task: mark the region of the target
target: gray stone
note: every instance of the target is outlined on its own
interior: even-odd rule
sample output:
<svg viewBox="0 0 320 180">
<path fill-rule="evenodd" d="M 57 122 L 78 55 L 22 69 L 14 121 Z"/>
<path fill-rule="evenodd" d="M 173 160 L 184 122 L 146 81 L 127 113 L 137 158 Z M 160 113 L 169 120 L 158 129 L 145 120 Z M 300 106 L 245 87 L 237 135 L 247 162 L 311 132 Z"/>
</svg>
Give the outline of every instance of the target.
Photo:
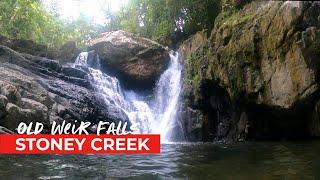
<svg viewBox="0 0 320 180">
<path fill-rule="evenodd" d="M 0 120 L 0 125 L 14 131 L 17 126 L 20 122 L 24 122 L 28 123 L 37 121 L 45 124 L 45 128 L 49 128 L 52 121 L 56 121 L 60 122 L 64 120 L 69 121 L 88 121 L 95 123 L 101 120 L 113 122 L 123 121 L 128 122 L 128 118 L 125 113 L 121 111 L 115 106 L 107 106 L 100 94 L 93 89 L 87 80 L 66 75 L 61 72 L 60 65 L 55 63 L 58 61 L 44 59 L 39 57 L 30 57 L 27 55 L 22 55 L 4 46 L 0 46 L 0 111 L 1 115 Z M 87 75 L 86 73 L 81 71 L 82 75 Z M 6 100 L 8 98 L 8 104 Z"/>
<path fill-rule="evenodd" d="M 13 134 L 13 132 L 8 129 L 4 127 L 0 126 L 0 134 Z"/>
<path fill-rule="evenodd" d="M 157 43 L 151 40 L 145 38 L 139 37 L 133 34 L 122 31 L 114 31 L 101 34 L 97 39 L 92 40 L 90 50 L 94 50 L 98 54 L 101 61 L 102 69 L 111 74 L 115 75 L 120 81 L 125 86 L 139 88 L 140 86 L 144 88 L 147 87 L 152 87 L 156 81 L 164 71 L 168 65 L 169 61 L 169 53 L 164 47 Z"/>
<path fill-rule="evenodd" d="M 0 96 L 0 119 L 4 117 L 6 113 L 6 106 L 8 102 L 8 100 L 5 96 L 1 95 Z"/>
</svg>

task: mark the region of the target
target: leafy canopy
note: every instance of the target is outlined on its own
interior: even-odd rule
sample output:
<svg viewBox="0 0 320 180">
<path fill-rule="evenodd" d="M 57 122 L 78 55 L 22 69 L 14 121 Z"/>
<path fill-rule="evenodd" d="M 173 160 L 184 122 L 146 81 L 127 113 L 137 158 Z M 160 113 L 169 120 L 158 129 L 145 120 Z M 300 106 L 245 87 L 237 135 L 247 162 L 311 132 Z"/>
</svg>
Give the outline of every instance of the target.
<svg viewBox="0 0 320 180">
<path fill-rule="evenodd" d="M 6 1 L 0 1 L 0 34 L 11 38 L 20 39 L 28 39 L 36 41 L 36 42 L 48 45 L 50 47 L 56 47 L 61 45 L 65 42 L 71 40 L 76 41 L 80 47 L 85 45 L 85 43 L 88 38 L 94 31 L 91 24 L 86 20 L 84 16 L 80 16 L 80 18 L 75 21 L 69 22 L 65 22 L 55 16 L 55 13 L 47 11 L 43 4 L 42 4 L 40 0 L 10 0 Z"/>
<path fill-rule="evenodd" d="M 119 12 L 112 12 L 110 9 L 110 1 L 106 1 L 101 0 L 101 8 L 107 20 L 103 27 L 95 24 L 85 15 L 81 15 L 76 19 L 72 21 L 66 21 L 59 18 L 58 8 L 52 6 L 49 10 L 44 5 L 41 0 L 8 0 L 6 1 L 0 1 L 0 34 L 11 38 L 22 39 L 29 39 L 48 46 L 53 47 L 61 46 L 64 42 L 72 40 L 77 42 L 77 45 L 84 48 L 88 40 L 98 34 L 99 32 L 117 30 L 121 29 L 127 31 L 138 34 L 142 36 L 154 39 L 169 38 L 179 40 L 183 39 L 196 32 L 203 29 L 211 29 L 215 18 L 220 10 L 219 1 L 213 0 L 130 0 Z"/>
<path fill-rule="evenodd" d="M 212 0 L 131 0 L 127 6 L 118 14 L 118 22 L 120 22 L 120 27 L 124 30 L 139 34 L 148 38 L 157 39 L 170 36 L 179 36 L 186 37 L 202 29 L 211 29 L 213 26 L 215 18 L 220 11 L 220 1 Z"/>
</svg>

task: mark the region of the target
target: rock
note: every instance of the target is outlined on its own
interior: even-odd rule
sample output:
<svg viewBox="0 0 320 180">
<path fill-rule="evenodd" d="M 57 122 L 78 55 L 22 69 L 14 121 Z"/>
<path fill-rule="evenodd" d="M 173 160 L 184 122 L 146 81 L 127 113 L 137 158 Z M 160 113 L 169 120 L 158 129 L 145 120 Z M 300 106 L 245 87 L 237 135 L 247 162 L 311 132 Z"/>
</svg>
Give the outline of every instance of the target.
<svg viewBox="0 0 320 180">
<path fill-rule="evenodd" d="M 309 123 L 309 128 L 312 136 L 316 137 L 320 137 L 320 99 L 315 105 L 314 110 L 312 114 L 312 120 L 310 124 Z"/>
<path fill-rule="evenodd" d="M 34 100 L 26 98 L 22 98 L 21 100 L 21 104 L 20 102 L 22 108 L 28 109 L 32 109 L 43 112 L 47 112 L 48 110 L 48 108 L 43 104 Z"/>
<path fill-rule="evenodd" d="M 13 134 L 13 132 L 8 129 L 4 127 L 0 126 L 0 134 Z"/>
<path fill-rule="evenodd" d="M 169 56 L 168 52 L 164 47 L 157 43 L 148 39 L 136 36 L 136 35 L 122 31 L 113 31 L 115 32 L 104 33 L 97 39 L 92 40 L 90 50 L 94 50 L 100 56 L 102 69 L 109 74 L 116 76 L 125 87 L 132 88 L 146 88 L 144 87 L 152 88 L 156 81 L 165 70 L 169 62 Z"/>
<path fill-rule="evenodd" d="M 300 138 L 314 136 L 311 130 L 307 130 L 312 120 L 315 105 L 319 97 L 320 91 L 319 87 L 320 63 L 320 55 L 319 51 L 320 43 L 319 3 L 312 2 L 280 1 L 254 1 L 244 6 L 237 14 L 225 15 L 226 13 L 219 15 L 215 22 L 215 26 L 207 40 L 198 34 L 183 43 L 180 48 L 185 60 L 185 78 L 184 83 L 187 105 L 201 111 L 204 115 L 209 117 L 212 127 L 209 132 L 222 139 L 230 138 L 235 139 L 239 137 L 237 133 L 243 132 L 243 123 L 237 126 L 243 110 L 247 111 L 248 131 L 248 138 L 258 139 L 283 138 Z M 221 111 L 215 107 L 223 102 L 210 103 L 214 95 L 222 91 L 218 89 L 223 89 L 224 93 L 219 96 L 221 100 L 230 98 L 230 105 L 226 106 L 227 112 L 219 119 L 212 115 Z M 204 124 L 201 128 L 207 128 Z"/>
<path fill-rule="evenodd" d="M 245 138 L 245 137 L 248 133 L 248 117 L 246 112 L 242 112 L 240 116 L 240 118 L 237 124 L 237 128 L 239 132 L 238 133 L 238 139 Z"/>
<path fill-rule="evenodd" d="M 12 103 L 20 103 L 21 99 L 21 96 L 16 87 L 10 84 L 8 84 L 2 87 L 1 88 L 1 94 L 2 94 L 7 97 L 8 101 Z"/>
<path fill-rule="evenodd" d="M 6 96 L 0 95 L 0 119 L 4 117 L 6 114 L 6 106 L 8 102 L 8 98 L 7 100 Z"/>
<path fill-rule="evenodd" d="M 195 110 L 189 107 L 188 107 L 185 112 L 184 117 L 188 117 L 187 120 L 186 122 L 185 120 L 186 128 L 186 135 L 187 135 L 189 140 L 194 141 L 201 141 L 202 139 L 202 135 L 201 130 L 202 132 L 203 119 L 204 119 L 202 114 L 199 110 Z"/>
<path fill-rule="evenodd" d="M 63 106 L 59 104 L 56 103 L 52 106 L 54 107 L 52 108 L 57 110 L 55 112 L 59 115 L 57 116 L 63 117 L 67 112 L 67 111 L 66 107 Z"/>
<path fill-rule="evenodd" d="M 44 45 L 40 44 L 37 43 L 31 40 L 16 39 L 12 39 L 2 36 L 0 36 L 0 44 L 8 47 L 12 49 L 21 53 L 25 53 L 30 54 L 35 56 L 39 56 L 46 57 L 48 54 L 48 47 Z"/>
<path fill-rule="evenodd" d="M 61 68 L 61 64 L 60 66 L 59 61 L 55 60 L 48 59 L 43 57 L 34 56 L 29 54 L 21 54 L 24 58 L 33 62 L 34 62 L 39 65 L 43 67 L 45 67 L 51 70 L 59 72 Z"/>
<path fill-rule="evenodd" d="M 81 51 L 81 50 L 78 49 L 76 45 L 76 42 L 72 41 L 68 41 L 62 45 L 57 52 L 57 53 L 54 58 L 54 59 L 58 59 L 61 64 L 72 63 L 73 63 L 75 59 Z"/>
<path fill-rule="evenodd" d="M 104 101 L 100 93 L 95 91 L 88 80 L 83 77 L 88 75 L 86 71 L 78 70 L 71 68 L 62 67 L 57 61 L 16 52 L 11 49 L 0 45 L 0 125 L 14 132 L 20 122 L 24 122 L 28 123 L 37 121 L 45 124 L 45 132 L 48 132 L 50 125 L 53 121 L 60 123 L 64 120 L 70 122 L 90 121 L 94 124 L 100 121 L 119 122 L 119 121 L 128 122 L 128 117 L 124 112 L 114 105 L 107 105 Z"/>
<path fill-rule="evenodd" d="M 186 58 L 189 58 L 193 52 L 194 52 L 199 48 L 205 44 L 208 39 L 207 38 L 207 34 L 206 30 L 202 30 L 204 31 L 200 31 L 195 34 L 188 39 L 184 41 L 183 42 L 180 46 L 179 50 L 180 50 L 182 56 Z"/>
<path fill-rule="evenodd" d="M 307 2 L 283 2 L 271 2 L 267 5 L 261 4 L 264 9 L 258 10 L 254 9 L 250 10 L 254 16 L 242 23 L 231 26 L 214 27 L 211 39 L 215 41 L 215 46 L 213 51 L 216 51 L 215 56 L 210 63 L 212 64 L 208 69 L 207 73 L 216 78 L 221 80 L 220 85 L 227 88 L 231 96 L 235 96 L 239 92 L 243 91 L 250 96 L 252 95 L 252 100 L 262 104 L 273 106 L 279 106 L 285 108 L 289 108 L 293 106 L 296 101 L 312 94 L 318 89 L 316 81 L 320 65 L 316 59 L 319 54 L 316 49 L 320 42 L 318 37 L 320 37 L 319 29 L 312 27 L 299 30 L 295 27 L 308 22 L 298 22 L 297 19 L 303 17 L 302 10 L 310 6 Z M 226 28 L 230 30 L 229 42 L 225 44 L 222 32 L 226 32 Z M 260 17 L 266 17 L 259 21 L 254 20 Z M 224 61 L 229 63 L 222 65 L 219 61 Z M 239 31 L 244 35 L 238 36 Z M 269 24 L 268 28 L 265 24 Z M 275 10 L 280 9 L 280 11 Z"/>
<path fill-rule="evenodd" d="M 58 60 L 61 64 L 65 64 L 67 63 L 74 62 L 74 61 L 77 56 L 77 55 L 82 51 L 77 48 L 76 43 L 77 42 L 72 41 L 68 41 L 62 45 L 58 48 L 48 48 L 46 45 L 40 44 L 36 42 L 31 40 L 15 39 L 8 38 L 0 35 L 0 45 L 2 45 L 14 50 L 27 56 L 33 56 L 38 58 L 41 59 L 41 57 L 45 57 L 45 58 Z"/>
<path fill-rule="evenodd" d="M 36 118 L 37 121 L 40 122 L 44 122 L 48 121 L 48 107 L 47 107 L 41 103 L 31 99 L 26 98 L 22 98 L 21 100 L 20 107 L 24 108 L 25 109 L 31 109 L 35 111 L 37 117 Z"/>
<path fill-rule="evenodd" d="M 61 70 L 64 75 L 78 78 L 84 79 L 85 77 L 88 73 L 82 70 L 71 67 L 66 66 L 62 67 L 62 70 Z"/>
<path fill-rule="evenodd" d="M 14 130 L 17 128 L 20 122 L 24 122 L 28 124 L 29 123 L 38 121 L 37 118 L 38 117 L 36 111 L 29 109 L 23 109 L 11 103 L 8 103 L 6 107 L 7 114 L 5 117 L 3 122 L 1 122 L 1 125 L 9 129 Z M 41 122 L 40 120 L 39 122 Z"/>
</svg>

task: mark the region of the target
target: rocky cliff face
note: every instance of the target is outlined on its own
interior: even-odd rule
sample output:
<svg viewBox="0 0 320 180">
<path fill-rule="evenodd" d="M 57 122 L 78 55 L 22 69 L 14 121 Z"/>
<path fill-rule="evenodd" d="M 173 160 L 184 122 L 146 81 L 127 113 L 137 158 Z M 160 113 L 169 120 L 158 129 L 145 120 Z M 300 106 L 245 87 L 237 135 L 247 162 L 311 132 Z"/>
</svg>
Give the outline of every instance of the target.
<svg viewBox="0 0 320 180">
<path fill-rule="evenodd" d="M 121 121 L 128 122 L 128 117 L 122 111 L 111 105 L 106 106 L 101 95 L 94 90 L 88 80 L 88 73 L 81 70 L 66 66 L 61 66 L 58 61 L 26 54 L 16 52 L 4 46 L 0 46 L 0 127 L 0 133 L 6 133 L 15 130 L 20 122 L 43 122 L 48 130 L 53 121 L 60 123 L 64 120 L 77 124 L 81 121 L 89 121 L 93 123 L 100 121 L 116 122 Z"/>
<path fill-rule="evenodd" d="M 201 32 L 183 43 L 180 48 L 185 60 L 184 98 L 186 107 L 184 112 L 186 120 L 185 124 L 190 139 L 199 140 L 225 139 L 229 140 L 254 139 L 286 138 L 319 137 L 319 103 L 320 37 L 320 7 L 318 2 L 306 2 L 256 1 L 246 5 L 243 9 L 236 12 L 223 12 L 217 17 L 215 26 L 209 39 Z"/>
</svg>

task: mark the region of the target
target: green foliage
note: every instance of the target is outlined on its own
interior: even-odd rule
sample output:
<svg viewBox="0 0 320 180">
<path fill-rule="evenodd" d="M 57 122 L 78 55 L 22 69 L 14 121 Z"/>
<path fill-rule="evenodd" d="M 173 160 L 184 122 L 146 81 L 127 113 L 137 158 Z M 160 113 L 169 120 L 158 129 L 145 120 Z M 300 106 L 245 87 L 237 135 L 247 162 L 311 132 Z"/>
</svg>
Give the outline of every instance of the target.
<svg viewBox="0 0 320 180">
<path fill-rule="evenodd" d="M 222 13 L 219 15 L 222 20 L 219 22 L 221 26 L 219 27 L 221 28 L 233 26 L 237 24 L 241 24 L 245 22 L 246 22 L 254 17 L 254 14 L 252 13 L 244 14 L 240 14 L 236 11 L 232 11 L 230 15 L 230 13 Z"/>
<path fill-rule="evenodd" d="M 78 47 L 85 49 L 88 41 L 100 32 L 110 31 L 122 29 L 146 37 L 154 39 L 169 38 L 169 39 L 182 40 L 194 33 L 203 29 L 212 29 L 216 17 L 220 10 L 220 0 L 130 0 L 126 6 L 119 12 L 115 13 L 110 10 L 110 1 L 100 1 L 105 17 L 110 21 L 102 27 L 96 25 L 89 19 L 82 14 L 78 19 L 69 22 L 64 20 L 59 19 L 59 11 L 53 6 L 50 11 L 42 4 L 42 0 L 2 0 L 0 3 L 0 34 L 15 39 L 26 39 L 33 40 L 39 43 L 44 44 L 51 48 L 60 47 L 64 42 L 72 40 L 76 42 Z M 98 1 L 93 1 L 92 3 L 97 3 Z"/>
<path fill-rule="evenodd" d="M 87 22 L 83 16 L 77 20 L 72 22 L 66 23 L 54 16 L 54 13 L 47 12 L 40 0 L 9 0 L 7 1 L 0 1 L 0 34 L 11 38 L 20 39 L 26 39 L 33 40 L 39 43 L 44 44 L 50 47 L 57 47 L 67 41 L 72 40 L 77 42 L 80 47 L 84 47 L 86 40 L 93 33 L 92 25 Z"/>
<path fill-rule="evenodd" d="M 176 36 L 186 37 L 202 29 L 210 29 L 213 27 L 214 19 L 220 11 L 219 1 L 211 0 L 137 0 L 132 0 L 118 15 L 121 25 L 120 27 L 124 30 L 139 34 L 148 38 L 157 39 L 165 37 Z"/>
<path fill-rule="evenodd" d="M 11 0 L 7 1 L 0 1 L 0 17 L 1 21 L 0 28 L 2 34 L 12 37 L 18 37 L 16 38 L 24 37 L 28 37 L 37 39 L 41 38 L 37 34 L 37 32 L 41 31 L 41 27 L 44 25 L 42 20 L 50 21 L 45 18 L 47 17 L 40 16 L 42 10 L 38 5 L 38 1 L 34 0 Z M 29 31 L 32 29 L 34 31 Z"/>
</svg>

